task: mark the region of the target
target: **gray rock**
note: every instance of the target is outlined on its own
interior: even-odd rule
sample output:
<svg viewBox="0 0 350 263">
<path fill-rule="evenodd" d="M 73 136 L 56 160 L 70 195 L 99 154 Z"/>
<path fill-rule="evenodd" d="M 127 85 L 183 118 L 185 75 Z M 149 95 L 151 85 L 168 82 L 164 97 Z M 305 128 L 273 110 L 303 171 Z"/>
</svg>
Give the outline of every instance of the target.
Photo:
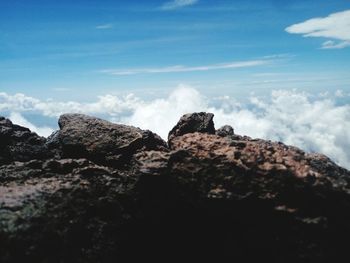
<svg viewBox="0 0 350 263">
<path fill-rule="evenodd" d="M 138 128 L 130 126 L 112 123 L 101 119 L 80 114 L 65 114 L 60 117 L 59 122 L 60 132 L 49 140 L 56 145 L 58 140 L 62 150 L 63 157 L 72 158 L 87 158 L 99 163 L 114 165 L 119 165 L 127 163 L 134 153 L 142 149 L 146 150 L 166 149 L 167 145 L 159 136 L 149 131 L 144 131 Z"/>
<path fill-rule="evenodd" d="M 228 125 L 225 125 L 223 126 L 216 131 L 216 135 L 223 137 L 228 136 L 233 136 L 234 134 L 234 128 L 233 130 L 232 126 Z"/>
</svg>

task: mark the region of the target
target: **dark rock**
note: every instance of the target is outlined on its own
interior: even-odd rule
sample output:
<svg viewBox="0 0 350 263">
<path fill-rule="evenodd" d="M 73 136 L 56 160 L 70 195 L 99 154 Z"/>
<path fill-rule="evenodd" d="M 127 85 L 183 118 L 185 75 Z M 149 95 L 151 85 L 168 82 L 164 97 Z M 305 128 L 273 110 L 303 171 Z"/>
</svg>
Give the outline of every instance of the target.
<svg viewBox="0 0 350 263">
<path fill-rule="evenodd" d="M 0 262 L 105 262 L 113 256 L 120 254 L 118 241 L 126 238 L 122 228 L 130 217 L 128 213 L 132 211 L 132 200 L 124 192 L 127 186 L 123 186 L 122 180 L 123 176 L 109 168 L 96 165 L 86 160 L 62 159 L 64 160 L 49 160 L 42 163 L 40 168 L 34 169 L 27 163 L 18 163 L 1 167 L 0 172 L 1 183 L 0 190 L 0 243 Z"/>
<path fill-rule="evenodd" d="M 228 125 L 225 125 L 223 126 L 216 131 L 216 135 L 223 137 L 228 136 L 233 136 L 234 134 L 234 128 L 233 130 L 232 126 Z"/>
<path fill-rule="evenodd" d="M 346 241 L 350 233 L 350 172 L 338 166 L 324 155 L 306 153 L 295 147 L 273 142 L 236 135 L 222 136 L 215 135 L 212 129 L 207 133 L 202 129 L 180 129 L 174 131 L 171 141 L 172 150 L 167 149 L 165 142 L 153 133 L 128 126 L 114 124 L 98 119 L 82 115 L 63 115 L 60 120 L 60 131 L 49 138 L 46 145 L 55 156 L 51 158 L 31 160 L 0 165 L 0 262 L 106 262 L 165 261 L 170 258 L 180 262 L 186 260 L 196 261 L 279 262 L 291 263 L 312 262 L 347 262 L 349 245 Z M 8 120 L 0 119 L 4 127 L 13 127 Z M 114 158 L 118 158 L 118 162 L 109 161 Z"/>
<path fill-rule="evenodd" d="M 60 117 L 59 122 L 60 131 L 50 139 L 52 145 L 58 142 L 62 150 L 63 157 L 74 158 L 88 158 L 98 163 L 107 164 L 118 166 L 127 163 L 131 158 L 134 153 L 140 150 L 166 149 L 166 143 L 158 136 L 149 131 L 144 131 L 138 128 L 130 126 L 118 124 L 114 124 L 104 120 L 80 114 L 65 114 Z"/>
<path fill-rule="evenodd" d="M 55 131 L 48 137 L 46 141 L 46 145 L 47 149 L 51 152 L 53 157 L 58 158 L 62 157 L 63 155 L 62 145 L 61 145 L 59 137 L 60 132 L 59 131 Z"/>
<path fill-rule="evenodd" d="M 168 151 L 168 146 L 166 142 L 158 135 L 148 130 L 142 130 L 142 135 L 143 145 L 142 150 L 157 150 Z"/>
<path fill-rule="evenodd" d="M 46 158 L 49 154 L 45 146 L 46 139 L 32 132 L 27 128 L 15 125 L 9 120 L 3 117 L 0 117 L 0 165 L 10 163 L 14 161 L 28 161 L 34 159 L 39 159 Z"/>
<path fill-rule="evenodd" d="M 169 145 L 171 144 L 171 140 L 176 137 L 179 136 L 189 133 L 198 132 L 204 133 L 215 134 L 215 129 L 213 120 L 214 114 L 210 113 L 201 112 L 199 113 L 195 113 L 183 115 L 175 126 L 169 133 L 168 137 L 168 141 Z"/>
</svg>

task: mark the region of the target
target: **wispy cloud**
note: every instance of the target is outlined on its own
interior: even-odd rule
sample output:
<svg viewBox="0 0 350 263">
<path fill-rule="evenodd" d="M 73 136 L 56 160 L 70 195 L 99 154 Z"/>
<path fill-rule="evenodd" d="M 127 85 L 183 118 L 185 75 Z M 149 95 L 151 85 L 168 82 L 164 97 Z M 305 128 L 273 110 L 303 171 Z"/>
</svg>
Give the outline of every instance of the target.
<svg viewBox="0 0 350 263">
<path fill-rule="evenodd" d="M 322 49 L 340 49 L 350 46 L 350 41 L 344 41 L 338 42 L 330 40 L 326 41 L 322 44 L 321 50 Z"/>
<path fill-rule="evenodd" d="M 282 53 L 280 54 L 276 54 L 263 56 L 262 58 L 267 59 L 290 59 L 295 57 L 296 55 L 288 53 Z"/>
<path fill-rule="evenodd" d="M 329 16 L 321 18 L 316 18 L 310 19 L 300 23 L 295 24 L 290 26 L 285 29 L 288 33 L 297 34 L 301 34 L 305 37 L 320 37 L 332 39 L 325 41 L 322 45 L 321 49 L 339 49 L 344 48 L 350 46 L 350 10 L 346 10 L 344 11 L 330 14 Z"/>
<path fill-rule="evenodd" d="M 110 69 L 102 70 L 99 72 L 106 73 L 112 75 L 128 75 L 145 74 L 168 73 L 194 72 L 207 71 L 227 69 L 241 68 L 252 67 L 263 65 L 271 63 L 271 60 L 253 60 L 249 61 L 242 61 L 226 63 L 217 64 L 201 66 L 184 66 L 180 65 L 167 67 L 153 68 L 126 69 Z"/>
<path fill-rule="evenodd" d="M 168 2 L 164 3 L 161 7 L 161 10 L 173 10 L 187 6 L 190 6 L 195 4 L 199 2 L 199 0 L 175 0 L 173 1 Z"/>
<path fill-rule="evenodd" d="M 97 25 L 95 28 L 100 30 L 109 29 L 113 28 L 113 24 L 109 23 L 110 24 L 105 24 Z"/>
</svg>

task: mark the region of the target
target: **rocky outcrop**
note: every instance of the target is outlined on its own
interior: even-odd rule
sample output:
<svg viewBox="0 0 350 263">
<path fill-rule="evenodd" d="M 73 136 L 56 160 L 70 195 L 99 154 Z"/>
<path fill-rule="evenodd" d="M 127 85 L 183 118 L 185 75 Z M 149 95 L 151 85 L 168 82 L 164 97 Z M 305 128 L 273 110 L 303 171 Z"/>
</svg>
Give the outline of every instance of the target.
<svg viewBox="0 0 350 263">
<path fill-rule="evenodd" d="M 38 134 L 33 133 L 27 128 L 22 127 L 14 124 L 9 120 L 4 118 L 5 117 L 0 117 L 0 165 L 10 163 L 14 161 L 28 161 L 32 159 L 44 158 L 48 155 L 48 151 L 46 151 L 45 145 L 46 139 L 37 135 Z"/>
<path fill-rule="evenodd" d="M 235 135 L 232 127 L 227 126 L 215 131 L 212 114 L 201 113 L 184 116 L 169 135 L 170 149 L 156 134 L 128 126 L 115 124 L 83 115 L 64 115 L 59 119 L 60 130 L 46 141 L 42 139 L 43 150 L 31 158 L 19 161 L 15 157 L 0 166 L 0 262 L 132 262 L 138 260 L 166 261 L 170 260 L 187 261 L 288 262 L 347 262 L 349 243 L 344 241 L 350 235 L 350 172 L 338 166 L 324 155 L 307 153 L 297 148 L 279 143 Z M 28 144 L 22 137 L 17 143 Z M 0 125 L 10 125 L 4 118 Z"/>
</svg>

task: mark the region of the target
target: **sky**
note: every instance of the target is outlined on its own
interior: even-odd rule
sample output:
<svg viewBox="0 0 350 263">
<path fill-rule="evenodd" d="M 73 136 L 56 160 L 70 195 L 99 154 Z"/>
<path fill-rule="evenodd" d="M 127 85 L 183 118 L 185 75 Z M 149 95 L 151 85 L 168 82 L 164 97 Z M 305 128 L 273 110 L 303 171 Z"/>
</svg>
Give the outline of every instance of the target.
<svg viewBox="0 0 350 263">
<path fill-rule="evenodd" d="M 256 137 L 277 140 L 298 146 L 308 151 L 318 151 L 326 154 L 343 166 L 350 168 L 350 0 L 297 0 L 293 1 L 273 0 L 156 0 L 141 1 L 95 0 L 58 1 L 44 0 L 13 0 L 0 2 L 0 114 L 47 137 L 57 126 L 57 117 L 64 112 L 80 112 L 153 130 L 165 138 L 168 132 L 182 114 L 192 111 L 213 111 L 218 125 L 231 124 L 238 133 Z"/>
</svg>

